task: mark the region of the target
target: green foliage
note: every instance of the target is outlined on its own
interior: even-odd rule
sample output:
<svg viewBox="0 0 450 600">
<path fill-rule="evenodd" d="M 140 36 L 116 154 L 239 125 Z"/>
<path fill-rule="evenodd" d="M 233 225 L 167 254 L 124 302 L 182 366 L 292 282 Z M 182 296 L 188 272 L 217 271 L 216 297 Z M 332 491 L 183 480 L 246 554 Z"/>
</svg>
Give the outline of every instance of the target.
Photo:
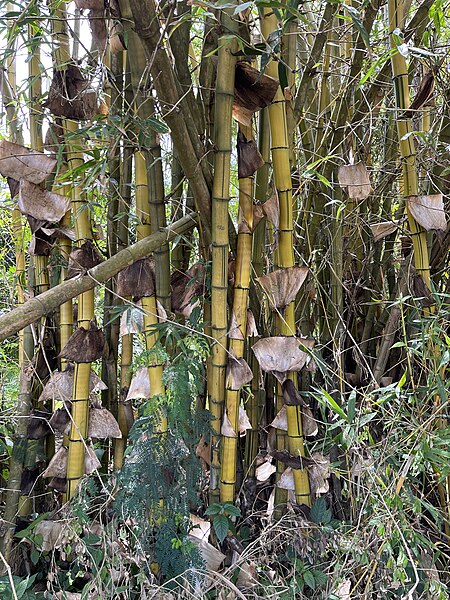
<svg viewBox="0 0 450 600">
<path fill-rule="evenodd" d="M 213 528 L 220 543 L 222 543 L 228 534 L 229 529 L 235 530 L 232 519 L 241 516 L 241 510 L 233 504 L 226 502 L 224 503 L 218 503 L 212 504 L 206 509 L 205 514 L 212 517 L 212 522 Z"/>
<path fill-rule="evenodd" d="M 36 579 L 37 575 L 33 575 L 22 579 L 22 578 L 16 576 L 12 576 L 12 582 L 8 576 L 0 577 L 0 600 L 10 600 L 13 598 L 17 598 L 17 600 L 44 600 L 46 597 L 44 593 L 33 591 L 32 587 Z"/>
<path fill-rule="evenodd" d="M 203 476 L 195 450 L 201 435 L 208 439 L 210 430 L 210 411 L 196 409 L 197 397 L 203 390 L 204 360 L 209 350 L 202 337 L 196 333 L 170 325 L 159 326 L 160 340 L 164 339 L 164 347 L 173 349 L 173 360 L 166 351 L 163 358 L 167 362 L 164 371 L 165 398 L 159 398 L 157 404 L 161 410 L 161 402 L 168 415 L 169 431 L 162 435 L 155 428 L 155 406 L 151 399 L 142 404 L 129 436 L 131 443 L 127 453 L 125 464 L 120 473 L 115 504 L 116 512 L 123 518 L 132 518 L 135 523 L 134 532 L 140 546 L 147 552 L 153 553 L 163 577 L 169 579 L 181 573 L 194 564 L 201 564 L 200 558 L 193 545 L 188 543 L 187 538 L 189 531 L 189 514 L 197 505 L 199 499 L 197 493 Z"/>
</svg>

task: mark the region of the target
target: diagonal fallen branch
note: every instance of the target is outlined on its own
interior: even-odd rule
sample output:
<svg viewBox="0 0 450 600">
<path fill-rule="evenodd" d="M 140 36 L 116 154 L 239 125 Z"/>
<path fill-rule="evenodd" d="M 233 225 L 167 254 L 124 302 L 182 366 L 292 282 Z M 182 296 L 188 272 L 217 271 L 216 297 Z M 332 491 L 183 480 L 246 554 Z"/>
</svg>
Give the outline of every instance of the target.
<svg viewBox="0 0 450 600">
<path fill-rule="evenodd" d="M 107 260 L 92 268 L 85 274 L 66 281 L 31 299 L 0 318 L 0 341 L 4 340 L 58 307 L 69 300 L 109 280 L 126 267 L 145 257 L 169 241 L 193 228 L 197 223 L 197 213 L 191 213 L 182 218 L 160 232 L 155 233 L 122 250 Z"/>
</svg>

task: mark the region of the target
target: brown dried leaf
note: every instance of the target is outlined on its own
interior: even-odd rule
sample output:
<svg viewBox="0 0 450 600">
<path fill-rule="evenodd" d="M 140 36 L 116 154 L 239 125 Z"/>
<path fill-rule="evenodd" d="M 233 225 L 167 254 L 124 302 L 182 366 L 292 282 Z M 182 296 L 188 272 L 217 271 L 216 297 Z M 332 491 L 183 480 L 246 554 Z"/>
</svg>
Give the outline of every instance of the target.
<svg viewBox="0 0 450 600">
<path fill-rule="evenodd" d="M 203 296 L 205 292 L 205 267 L 200 263 L 196 263 L 184 273 L 180 271 L 173 272 L 171 279 L 171 306 L 173 311 L 181 314 L 188 318 L 194 307 L 198 305 L 198 301 L 193 302 L 194 298 Z"/>
<path fill-rule="evenodd" d="M 244 126 L 250 127 L 252 123 L 253 111 L 244 107 L 235 105 L 234 103 L 233 107 L 232 112 L 234 119 Z"/>
<path fill-rule="evenodd" d="M 321 494 L 326 494 L 329 490 L 330 464 L 330 457 L 325 457 L 320 452 L 316 452 L 311 455 L 311 463 L 308 467 L 309 478 L 311 490 L 311 493 L 316 497 Z"/>
<path fill-rule="evenodd" d="M 78 363 L 91 363 L 103 356 L 105 345 L 105 337 L 102 331 L 91 320 L 90 329 L 87 330 L 83 327 L 78 328 L 69 339 L 59 356 L 67 360 Z"/>
<path fill-rule="evenodd" d="M 205 568 L 209 571 L 217 572 L 219 569 L 221 564 L 226 557 L 226 556 L 205 540 L 201 540 L 197 538 L 191 534 L 188 535 L 189 540 L 195 544 L 205 564 Z"/>
<path fill-rule="evenodd" d="M 61 493 L 66 493 L 67 489 L 67 479 L 65 478 L 59 478 L 53 477 L 49 482 L 47 487 L 52 488 Z"/>
<path fill-rule="evenodd" d="M 60 401 L 70 403 L 72 397 L 74 374 L 74 366 L 69 364 L 63 372 L 56 371 L 51 375 L 49 380 L 45 386 L 38 400 L 39 403 L 44 403 L 48 401 Z M 95 372 L 91 370 L 90 377 L 90 393 L 107 389 L 106 384 L 97 376 Z"/>
<path fill-rule="evenodd" d="M 428 307 L 432 306 L 436 303 L 435 299 L 430 290 L 426 284 L 422 276 L 414 269 L 411 273 L 410 278 L 410 285 L 412 294 L 415 299 L 419 300 L 421 307 Z"/>
<path fill-rule="evenodd" d="M 107 23 L 104 7 L 99 8 L 101 9 L 91 9 L 89 13 L 89 24 L 91 31 L 92 39 L 93 43 L 98 50 L 100 54 L 104 53 L 106 49 L 108 36 Z"/>
<path fill-rule="evenodd" d="M 68 269 L 68 278 L 72 278 L 79 275 L 84 275 L 88 270 L 101 263 L 103 259 L 92 240 L 86 240 L 80 248 L 76 248 L 69 254 Z"/>
<path fill-rule="evenodd" d="M 288 467 L 292 469 L 299 470 L 304 469 L 308 467 L 312 464 L 315 464 L 312 458 L 307 457 L 303 456 L 294 456 L 290 454 L 288 450 L 272 450 L 270 454 L 277 460 L 288 466 Z"/>
<path fill-rule="evenodd" d="M 75 4 L 78 9 L 83 10 L 96 10 L 101 11 L 105 9 L 105 4 L 104 0 L 75 0 Z"/>
<path fill-rule="evenodd" d="M 282 474 L 277 484 L 278 488 L 295 491 L 295 487 L 294 476 L 292 468 L 288 467 Z"/>
<path fill-rule="evenodd" d="M 47 236 L 58 239 L 68 239 L 75 242 L 76 238 L 75 231 L 72 229 L 61 227 L 49 228 L 45 227 L 41 227 L 41 231 Z"/>
<path fill-rule="evenodd" d="M 442 194 L 436 194 L 434 195 L 412 196 L 407 197 L 407 205 L 409 210 L 414 218 L 426 231 L 437 230 L 446 232 L 447 224 Z"/>
<path fill-rule="evenodd" d="M 355 164 L 345 165 L 340 166 L 338 172 L 338 178 L 340 186 L 346 191 L 350 198 L 359 201 L 363 200 L 371 194 L 373 190 L 370 181 L 368 170 L 363 162 L 359 162 Z"/>
<path fill-rule="evenodd" d="M 242 322 L 238 323 L 235 312 L 233 310 L 231 316 L 230 329 L 228 335 L 230 339 L 240 340 L 244 340 L 244 336 L 241 328 Z"/>
<path fill-rule="evenodd" d="M 246 331 L 247 337 L 259 337 L 259 333 L 257 327 L 255 318 L 252 311 L 249 308 L 247 311 L 247 322 Z"/>
<path fill-rule="evenodd" d="M 51 414 L 50 412 L 46 410 L 32 409 L 29 417 L 27 429 L 27 438 L 30 440 L 36 440 L 45 438 L 51 431 L 49 424 L 49 418 Z"/>
<path fill-rule="evenodd" d="M 302 424 L 302 432 L 305 437 L 313 437 L 317 435 L 318 431 L 318 425 L 316 421 L 311 410 L 308 405 L 304 405 L 301 410 Z"/>
<path fill-rule="evenodd" d="M 309 437 L 317 435 L 318 431 L 318 426 L 309 407 L 295 388 L 294 384 L 291 380 L 287 379 L 282 385 L 283 396 L 286 406 L 301 406 L 302 426 L 302 431 L 304 436 L 309 436 Z"/>
<path fill-rule="evenodd" d="M 244 358 L 239 358 L 235 356 L 233 351 L 230 351 L 227 364 L 226 387 L 231 390 L 237 391 L 244 385 L 250 382 L 253 377 L 253 373 Z"/>
<path fill-rule="evenodd" d="M 204 436 L 202 435 L 196 448 L 196 456 L 201 459 L 209 466 L 211 465 L 211 444 L 206 442 Z"/>
<path fill-rule="evenodd" d="M 42 477 L 46 478 L 50 478 L 54 477 L 59 478 L 65 478 L 67 470 L 68 448 L 62 445 L 57 452 L 53 456 L 44 472 L 42 473 Z"/>
<path fill-rule="evenodd" d="M 61 124 L 61 119 L 57 119 L 50 124 L 45 137 L 44 149 L 53 154 L 58 154 L 60 146 L 64 143 L 64 130 Z"/>
<path fill-rule="evenodd" d="M 258 150 L 257 145 L 253 139 L 247 139 L 240 129 L 237 138 L 238 173 L 238 178 L 248 178 L 253 176 L 255 172 L 265 164 L 265 162 Z"/>
<path fill-rule="evenodd" d="M 112 26 L 110 32 L 110 52 L 115 53 L 125 51 L 127 48 L 125 38 L 123 32 L 123 27 L 121 23 L 116 21 Z"/>
<path fill-rule="evenodd" d="M 155 292 L 154 277 L 154 272 L 152 262 L 149 258 L 144 258 L 134 263 L 120 272 L 117 277 L 117 282 L 116 293 L 123 298 L 132 297 L 136 300 L 145 297 L 153 296 Z"/>
<path fill-rule="evenodd" d="M 150 381 L 147 367 L 142 367 L 137 370 L 131 382 L 130 388 L 126 398 L 126 402 L 127 402 L 133 399 L 139 399 L 141 398 L 146 399 L 151 397 L 150 385 Z"/>
<path fill-rule="evenodd" d="M 375 242 L 377 242 L 384 238 L 393 233 L 397 230 L 398 226 L 398 221 L 393 221 L 391 222 L 382 222 L 370 225 L 371 229 Z"/>
<path fill-rule="evenodd" d="M 30 255 L 35 256 L 49 256 L 51 252 L 54 242 L 40 230 L 32 235 L 32 239 L 28 247 L 28 251 Z"/>
<path fill-rule="evenodd" d="M 235 69 L 235 82 L 234 107 L 244 109 L 248 111 L 254 112 L 258 111 L 272 103 L 279 86 L 279 81 L 265 74 L 262 74 L 248 63 L 243 61 L 237 61 Z"/>
<path fill-rule="evenodd" d="M 37 185 L 23 179 L 20 183 L 18 206 L 22 214 L 30 215 L 35 218 L 41 220 L 51 223 L 58 223 L 70 208 L 70 198 L 53 192 L 48 192 Z"/>
<path fill-rule="evenodd" d="M 258 481 L 262 482 L 266 481 L 270 478 L 272 474 L 276 472 L 276 466 L 269 461 L 266 461 L 256 468 L 256 477 Z"/>
<path fill-rule="evenodd" d="M 37 480 L 41 473 L 41 468 L 37 467 L 33 469 L 25 468 L 22 471 L 20 486 L 21 495 L 26 496 L 30 495 L 35 485 Z"/>
<path fill-rule="evenodd" d="M 17 180 L 24 179 L 35 184 L 39 184 L 52 173 L 57 163 L 55 159 L 48 156 L 41 152 L 2 139 L 0 142 L 0 174 L 5 177 L 10 177 Z"/>
<path fill-rule="evenodd" d="M 89 446 L 85 451 L 85 461 L 84 472 L 87 476 L 96 470 L 101 467 L 101 463 L 96 454 L 93 448 Z"/>
<path fill-rule="evenodd" d="M 20 187 L 20 181 L 17 180 L 11 177 L 7 177 L 7 182 L 10 192 L 11 199 L 13 199 L 19 193 Z"/>
<path fill-rule="evenodd" d="M 254 587 L 259 584 L 259 578 L 258 578 L 256 566 L 254 562 L 245 561 L 240 563 L 239 568 L 239 574 L 237 579 L 236 584 L 239 589 L 245 589 Z"/>
<path fill-rule="evenodd" d="M 305 366 L 308 359 L 308 354 L 299 348 L 301 344 L 308 348 L 314 347 L 314 341 L 306 338 L 282 337 L 262 338 L 251 347 L 262 370 L 273 373 L 280 383 L 284 382 L 286 378 L 286 373 L 299 371 Z"/>
<path fill-rule="evenodd" d="M 70 430 L 71 421 L 69 407 L 70 409 L 70 404 L 67 409 L 65 404 L 64 407 L 56 410 L 53 414 L 50 420 L 49 424 L 53 431 L 63 434 L 68 434 Z"/>
<path fill-rule="evenodd" d="M 275 230 L 279 230 L 279 201 L 277 192 L 275 191 L 271 197 L 262 205 L 262 208 L 270 222 L 271 222 Z"/>
<path fill-rule="evenodd" d="M 105 408 L 91 408 L 89 412 L 89 416 L 88 437 L 98 439 L 114 438 L 119 439 L 123 437 L 118 423 L 113 415 Z"/>
<path fill-rule="evenodd" d="M 237 435 L 228 417 L 226 409 L 224 412 L 222 424 L 221 428 L 221 432 L 222 436 L 230 438 L 237 438 Z"/>
<path fill-rule="evenodd" d="M 42 540 L 40 547 L 43 552 L 50 552 L 61 546 L 63 530 L 63 523 L 59 521 L 42 520 L 35 526 L 35 534 L 41 536 Z"/>
<path fill-rule="evenodd" d="M 77 64 L 69 64 L 65 70 L 56 70 L 55 69 L 45 105 L 50 111 L 54 115 L 76 120 L 92 119 L 98 111 L 98 99 L 97 94 L 94 90 L 89 88 L 90 83 L 83 75 Z"/>
<path fill-rule="evenodd" d="M 287 431 L 288 429 L 288 425 L 286 408 L 283 404 L 283 406 L 270 424 L 270 426 L 276 429 Z"/>
<path fill-rule="evenodd" d="M 283 310 L 295 299 L 297 294 L 307 277 L 310 270 L 306 267 L 293 266 L 288 268 L 280 268 L 267 275 L 255 279 L 262 287 L 268 298 L 271 309 L 278 309 Z"/>
<path fill-rule="evenodd" d="M 193 526 L 189 533 L 194 537 L 198 539 L 207 541 L 209 538 L 211 527 L 211 522 L 191 513 L 190 516 L 190 520 Z"/>
<path fill-rule="evenodd" d="M 136 306 L 130 306 L 123 313 L 121 317 L 120 326 L 120 336 L 122 337 L 129 334 L 136 333 L 142 333 L 144 326 L 144 317 L 142 309 Z"/>
<path fill-rule="evenodd" d="M 247 430 L 252 430 L 252 426 L 247 414 L 245 410 L 242 406 L 239 406 L 239 423 L 238 428 L 239 434 L 244 435 L 245 435 Z"/>
</svg>

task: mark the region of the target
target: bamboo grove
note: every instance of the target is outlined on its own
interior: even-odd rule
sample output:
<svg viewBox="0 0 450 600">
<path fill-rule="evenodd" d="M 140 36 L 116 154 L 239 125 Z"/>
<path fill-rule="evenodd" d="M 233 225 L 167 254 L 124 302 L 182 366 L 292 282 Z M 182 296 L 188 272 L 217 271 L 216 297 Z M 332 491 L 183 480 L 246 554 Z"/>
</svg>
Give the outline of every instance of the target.
<svg viewBox="0 0 450 600">
<path fill-rule="evenodd" d="M 0 158 L 2 223 L 8 228 L 9 247 L 2 255 L 10 289 L 1 297 L 0 339 L 13 341 L 18 391 L 8 428 L 1 433 L 11 444 L 3 459 L 1 554 L 5 565 L 14 565 L 17 523 L 31 524 L 38 514 L 49 513 L 44 522 L 54 523 L 93 480 L 103 490 L 113 481 L 112 498 L 138 461 L 152 463 L 153 496 L 142 497 L 147 528 L 157 529 L 173 517 L 175 496 L 186 496 L 186 518 L 210 518 L 215 529 L 199 550 L 211 569 L 208 552 L 219 552 L 218 566 L 241 517 L 259 527 L 262 518 L 277 520 L 294 511 L 309 511 L 324 497 L 335 518 L 356 523 L 361 507 L 354 498 L 354 453 L 335 437 L 358 419 L 373 444 L 382 443 L 385 425 L 379 394 L 407 388 L 418 403 L 417 428 L 446 440 L 448 313 L 450 65 L 448 57 L 448 6 L 439 0 L 352 2 L 232 2 L 132 0 L 18 1 L 2 3 L 2 119 Z M 426 499 L 442 519 L 438 534 L 448 546 L 450 530 L 450 475 L 447 456 L 430 453 L 423 478 L 408 483 L 409 468 L 391 467 L 386 484 Z M 157 579 L 165 569 L 156 557 L 151 571 Z"/>
</svg>

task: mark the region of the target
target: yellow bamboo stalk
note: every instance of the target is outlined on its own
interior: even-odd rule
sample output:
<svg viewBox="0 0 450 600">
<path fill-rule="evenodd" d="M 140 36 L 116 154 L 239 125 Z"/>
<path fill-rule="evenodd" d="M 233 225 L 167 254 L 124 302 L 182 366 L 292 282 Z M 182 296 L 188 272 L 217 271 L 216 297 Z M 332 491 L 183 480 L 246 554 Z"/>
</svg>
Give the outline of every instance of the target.
<svg viewBox="0 0 450 600">
<path fill-rule="evenodd" d="M 414 140 L 412 122 L 406 112 L 410 105 L 410 95 L 408 75 L 408 70 L 405 57 L 397 49 L 397 44 L 393 32 L 403 30 L 405 17 L 403 3 L 396 0 L 389 0 L 388 6 L 389 10 L 389 27 L 391 48 L 396 51 L 392 53 L 391 58 L 394 82 L 397 116 L 396 120 L 402 166 L 403 182 L 403 193 L 406 198 L 417 196 L 419 192 L 415 145 Z M 415 220 L 408 208 L 408 203 L 406 203 L 406 212 L 414 250 L 414 264 L 417 271 L 423 278 L 427 286 L 431 289 L 430 271 L 426 232 Z"/>
<path fill-rule="evenodd" d="M 120 379 L 121 391 L 118 406 L 118 423 L 122 434 L 122 438 L 116 440 L 114 448 L 114 458 L 113 463 L 115 469 L 120 469 L 123 465 L 126 442 L 129 431 L 125 408 L 124 406 L 125 394 L 131 383 L 131 375 L 132 377 L 131 367 L 133 351 L 133 335 L 129 334 L 122 337 Z"/>
<path fill-rule="evenodd" d="M 228 206 L 230 195 L 230 172 L 231 150 L 232 110 L 234 91 L 235 67 L 236 58 L 233 54 L 236 44 L 227 37 L 220 37 L 219 43 L 215 108 L 215 139 L 214 173 L 212 199 L 212 265 L 211 288 L 211 330 L 213 341 L 211 352 L 211 375 L 208 387 L 209 401 L 209 409 L 212 415 L 212 456 L 210 489 L 211 499 L 217 502 L 220 474 L 220 433 L 223 408 L 225 397 L 225 377 L 227 362 L 227 326 L 228 252 L 229 241 L 228 234 Z"/>
<path fill-rule="evenodd" d="M 89 390 L 91 363 L 81 363 L 75 365 L 74 376 L 74 383 L 72 399 L 72 422 L 69 437 L 69 446 L 67 472 L 67 495 L 68 499 L 72 498 L 76 491 L 78 484 L 84 473 L 85 443 L 87 432 L 89 413 Z M 72 191 L 72 209 L 74 220 L 76 241 L 77 245 L 82 245 L 86 239 L 92 239 L 92 232 L 89 211 L 83 199 L 82 183 L 77 179 L 73 184 Z M 77 122 L 66 120 L 67 131 L 73 136 L 66 146 L 68 165 L 69 169 L 73 170 L 83 163 L 83 153 L 80 139 L 75 136 L 78 129 Z M 78 326 L 88 329 L 91 321 L 94 317 L 94 289 L 82 294 L 78 297 Z"/>
<path fill-rule="evenodd" d="M 70 53 L 69 38 L 67 27 L 67 15 L 66 6 L 63 2 L 59 4 L 52 6 L 52 22 L 51 20 L 52 31 L 55 42 L 53 53 L 54 63 L 54 69 L 58 71 L 65 71 L 71 59 Z M 73 332 L 73 311 L 72 300 L 60 305 L 60 327 L 59 331 L 60 341 L 60 349 L 64 347 Z M 67 278 L 67 264 L 70 253 L 72 249 L 72 242 L 67 238 L 63 237 L 59 239 L 58 243 L 62 264 L 60 278 L 61 283 Z M 63 218 L 60 225 L 65 228 L 71 228 L 71 213 L 70 209 Z M 65 369 L 67 361 L 61 358 L 61 370 Z M 67 184 L 64 184 L 62 193 L 70 193 Z M 63 130 L 68 129 L 63 119 Z"/>
<path fill-rule="evenodd" d="M 286 268 L 294 265 L 293 214 L 292 184 L 291 180 L 289 142 L 285 104 L 285 98 L 282 90 L 279 88 L 272 104 L 268 107 L 272 142 L 272 154 L 275 185 L 278 193 L 280 212 L 280 227 L 277 260 L 278 267 Z M 286 406 L 288 425 L 288 443 L 290 454 L 297 456 L 305 456 L 303 439 L 301 415 L 301 408 L 296 406 Z M 310 492 L 308 476 L 306 470 L 294 470 L 295 494 L 297 503 L 310 504 Z M 277 319 L 277 330 L 280 335 L 295 336 L 294 301 L 286 309 L 284 316 L 279 315 Z M 271 9 L 263 9 L 262 32 L 266 40 L 272 32 L 277 30 L 277 18 Z M 272 59 L 266 69 L 267 74 L 273 77 L 277 77 L 277 64 Z"/>
<path fill-rule="evenodd" d="M 149 209 L 148 182 L 145 157 L 138 151 L 135 156 L 136 200 L 136 213 L 138 221 L 137 230 L 137 238 L 139 241 L 151 233 L 151 227 Z M 152 353 L 155 349 L 157 342 L 157 335 L 154 328 L 158 323 L 156 296 L 152 296 L 142 298 L 142 306 L 144 314 L 144 333 L 147 353 Z M 163 371 L 162 365 L 156 355 L 149 359 L 148 370 L 151 393 L 151 398 L 165 395 L 165 388 L 162 381 Z M 167 421 L 167 417 L 162 411 L 158 417 L 157 427 L 160 434 L 166 432 L 168 426 Z"/>
<path fill-rule="evenodd" d="M 231 332 L 229 344 L 230 362 L 235 358 L 239 359 L 244 357 L 248 305 L 252 254 L 253 206 L 253 178 L 241 178 L 239 182 L 239 217 L 233 307 L 233 321 L 238 328 L 239 333 L 236 337 L 236 332 Z M 233 390 L 228 387 L 226 390 L 225 407 L 228 418 L 235 433 L 234 437 L 223 434 L 222 441 L 223 448 L 221 465 L 220 498 L 221 502 L 233 502 L 235 493 L 237 452 L 240 396 L 240 390 Z M 246 139 L 251 139 L 252 135 L 251 127 L 241 127 L 240 128 Z"/>
</svg>

